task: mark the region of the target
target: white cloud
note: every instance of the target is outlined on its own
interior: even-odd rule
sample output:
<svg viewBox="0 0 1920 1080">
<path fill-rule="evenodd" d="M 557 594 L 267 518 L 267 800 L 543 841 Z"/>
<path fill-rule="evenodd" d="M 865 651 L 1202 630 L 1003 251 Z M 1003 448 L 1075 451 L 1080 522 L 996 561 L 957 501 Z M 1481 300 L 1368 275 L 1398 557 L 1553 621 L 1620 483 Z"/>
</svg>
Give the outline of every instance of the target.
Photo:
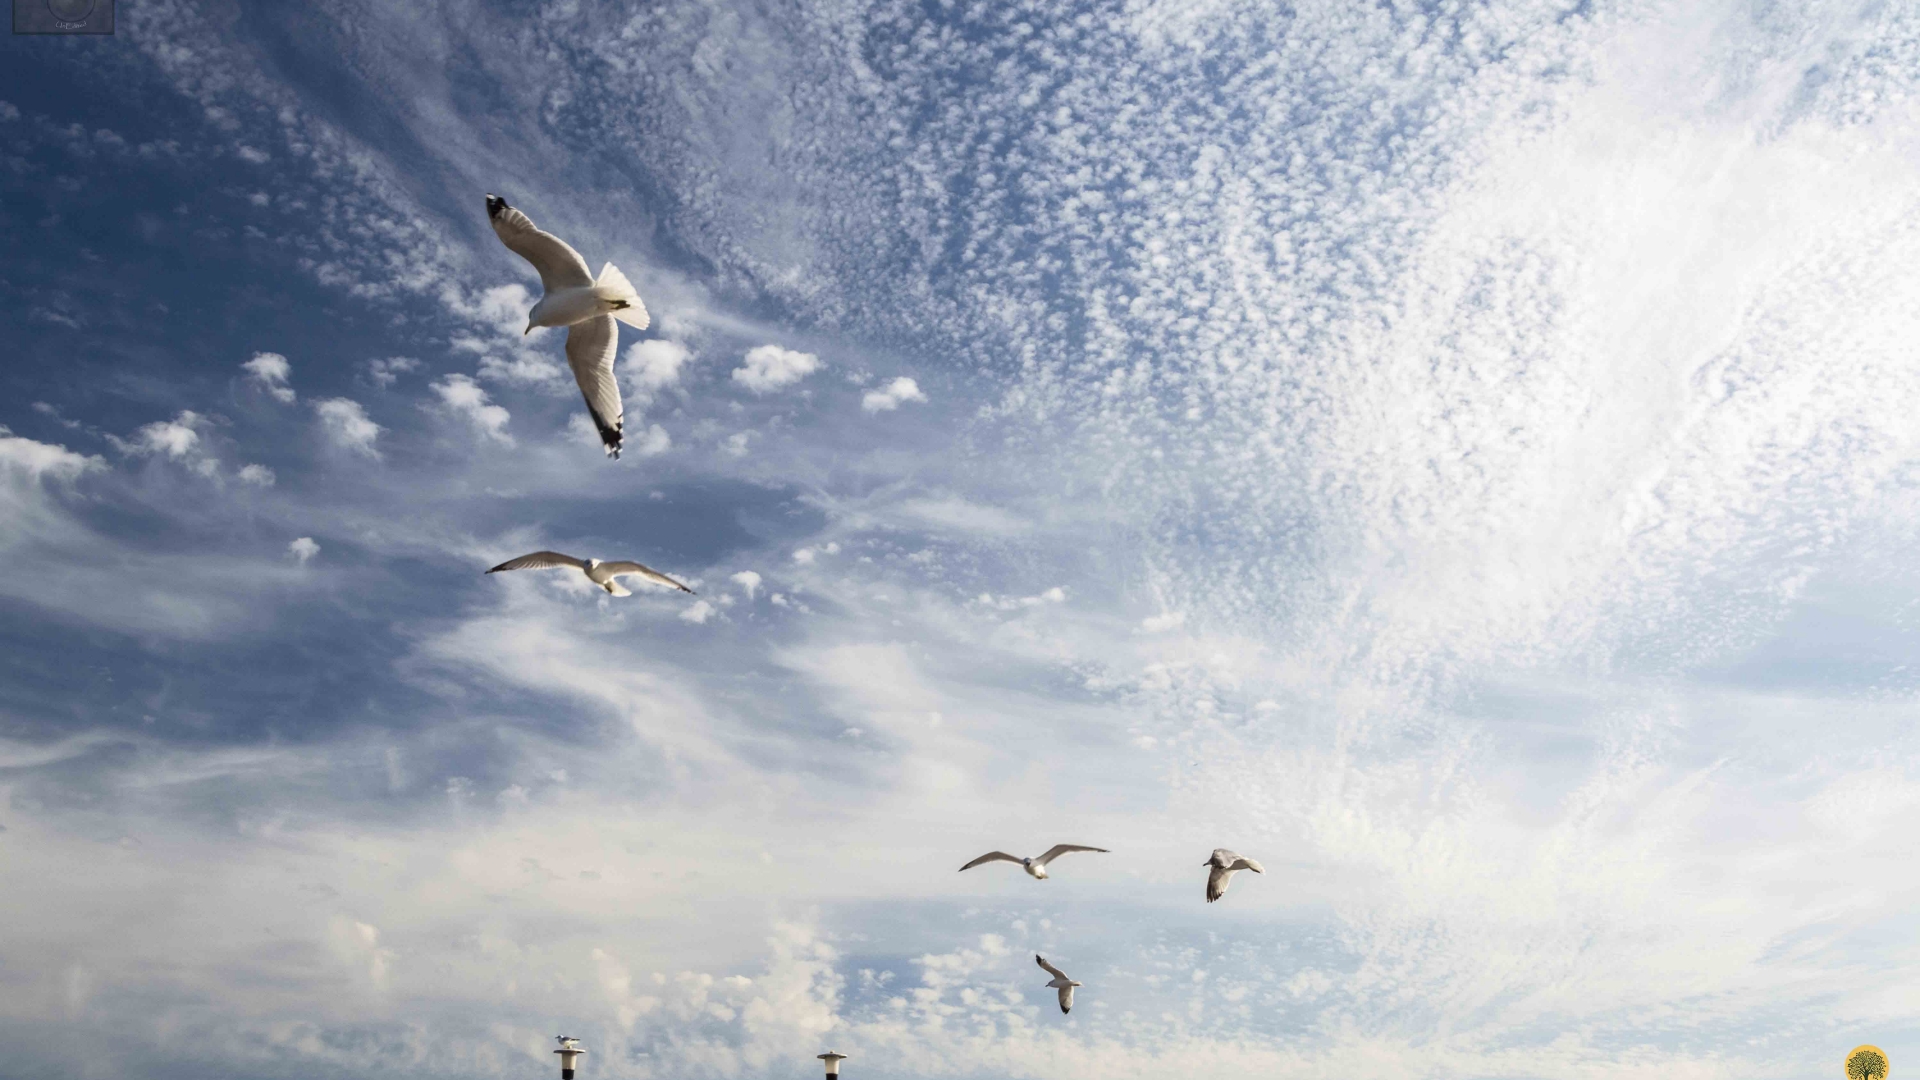
<svg viewBox="0 0 1920 1080">
<path fill-rule="evenodd" d="M 753 599 L 762 583 L 762 577 L 756 572 L 749 570 L 745 570 L 732 575 L 730 579 L 741 587 L 749 600 Z"/>
<path fill-rule="evenodd" d="M 244 483 L 262 487 L 272 487 L 277 480 L 273 469 L 261 464 L 251 463 L 242 467 L 238 472 L 238 478 Z"/>
<path fill-rule="evenodd" d="M 193 457 L 201 442 L 199 429 L 206 425 L 206 418 L 190 410 L 183 410 L 172 421 L 158 421 L 144 425 L 126 439 L 111 439 L 125 453 L 140 456 L 162 456 L 177 460 Z"/>
<path fill-rule="evenodd" d="M 816 355 L 787 349 L 776 345 L 769 344 L 753 348 L 746 353 L 744 366 L 733 370 L 731 378 L 756 394 L 766 394 L 794 384 L 820 368 L 821 364 Z"/>
<path fill-rule="evenodd" d="M 381 455 L 374 444 L 383 428 L 370 420 L 359 403 L 345 398 L 331 398 L 315 402 L 314 407 L 322 423 L 323 429 L 331 442 L 341 448 L 375 458 Z"/>
<path fill-rule="evenodd" d="M 123 453 L 133 456 L 158 457 L 178 462 L 196 474 L 212 479 L 219 473 L 219 462 L 207 448 L 202 432 L 211 426 L 208 418 L 191 410 L 183 410 L 172 420 L 145 424 L 125 440 L 108 434 L 107 439 Z"/>
<path fill-rule="evenodd" d="M 399 357 L 381 358 L 366 361 L 366 366 L 370 380 L 377 386 L 384 388 L 393 384 L 401 374 L 415 371 L 421 366 L 419 361 L 410 357 L 398 356 Z"/>
<path fill-rule="evenodd" d="M 862 399 L 862 408 L 869 412 L 889 411 L 897 408 L 904 402 L 926 402 L 926 398 L 912 378 L 901 377 L 893 379 L 884 389 L 866 392 Z"/>
<path fill-rule="evenodd" d="M 1019 597 L 996 596 L 990 593 L 982 593 L 974 600 L 979 605 L 1000 610 L 1015 610 L 1038 607 L 1050 603 L 1065 603 L 1066 593 L 1063 587 L 1055 586 L 1035 595 Z"/>
<path fill-rule="evenodd" d="M 83 426 L 80 422 L 69 419 L 61 415 L 60 411 L 52 404 L 42 401 L 35 401 L 32 406 L 34 411 L 50 418 L 62 426 L 71 430 L 78 430 Z"/>
<path fill-rule="evenodd" d="M 1158 633 L 1174 629 L 1183 625 L 1186 620 L 1186 613 L 1175 611 L 1148 617 L 1141 621 L 1140 628 L 1147 633 Z"/>
<path fill-rule="evenodd" d="M 15 435 L 5 425 L 0 425 L 0 462 L 13 474 L 36 483 L 44 479 L 70 481 L 89 471 L 105 468 L 105 462 L 98 456 L 84 455 L 54 444 L 43 443 Z"/>
<path fill-rule="evenodd" d="M 489 394 L 465 374 L 450 374 L 430 385 L 445 409 L 464 418 L 478 431 L 493 441 L 509 446 L 514 445 L 514 440 L 505 430 L 511 416 L 506 408 L 490 403 Z"/>
<path fill-rule="evenodd" d="M 304 565 L 320 552 L 320 547 L 312 538 L 303 536 L 295 539 L 288 544 L 288 552 L 299 564 Z"/>
<path fill-rule="evenodd" d="M 749 451 L 749 443 L 757 433 L 749 431 L 743 431 L 728 436 L 721 444 L 722 451 L 731 457 L 744 457 Z"/>
<path fill-rule="evenodd" d="M 671 448 L 672 442 L 668 432 L 658 424 L 651 424 L 639 439 L 627 442 L 634 452 L 643 457 L 654 456 L 664 453 Z"/>
<path fill-rule="evenodd" d="M 633 393 L 644 396 L 678 383 L 684 366 L 692 356 L 688 347 L 678 342 L 662 338 L 654 338 L 635 343 L 626 352 L 623 364 L 627 384 Z"/>
<path fill-rule="evenodd" d="M 709 602 L 703 599 L 697 601 L 680 611 L 678 617 L 686 621 L 697 624 L 703 624 L 713 615 L 715 610 Z"/>
<path fill-rule="evenodd" d="M 297 396 L 289 384 L 291 366 L 287 358 L 281 354 L 270 352 L 259 352 L 242 366 L 265 391 L 282 403 L 292 403 Z"/>
</svg>

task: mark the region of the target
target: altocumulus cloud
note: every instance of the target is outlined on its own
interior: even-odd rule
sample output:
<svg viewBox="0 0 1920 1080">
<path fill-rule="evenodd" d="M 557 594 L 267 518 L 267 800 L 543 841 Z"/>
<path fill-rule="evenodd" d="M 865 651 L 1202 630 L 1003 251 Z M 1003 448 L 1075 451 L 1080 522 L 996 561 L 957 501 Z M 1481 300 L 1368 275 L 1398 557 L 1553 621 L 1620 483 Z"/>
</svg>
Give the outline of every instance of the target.
<svg viewBox="0 0 1920 1080">
<path fill-rule="evenodd" d="M 331 398 L 315 401 L 314 407 L 327 437 L 336 446 L 373 458 L 381 456 L 375 444 L 382 428 L 368 417 L 364 409 L 359 403 L 347 398 Z"/>
<path fill-rule="evenodd" d="M 691 350 L 684 344 L 666 338 L 655 338 L 636 343 L 627 350 L 622 367 L 630 392 L 643 401 L 649 399 L 654 392 L 675 385 L 680 381 L 683 368 L 692 356 Z"/>
<path fill-rule="evenodd" d="M 288 543 L 288 554 L 303 566 L 320 552 L 320 545 L 310 537 L 301 536 Z"/>
<path fill-rule="evenodd" d="M 866 392 L 862 398 L 862 408 L 869 412 L 892 411 L 907 402 L 926 402 L 927 398 L 912 377 L 896 377 L 884 388 Z"/>
<path fill-rule="evenodd" d="M 511 416 L 506 408 L 490 403 L 489 394 L 470 377 L 462 374 L 451 374 L 429 385 L 447 411 L 463 418 L 476 430 L 491 440 L 509 446 L 514 445 L 514 440 L 505 430 Z"/>
<path fill-rule="evenodd" d="M 290 387 L 291 364 L 285 356 L 271 352 L 260 352 L 242 365 L 253 381 L 280 403 L 290 404 L 296 400 L 296 392 Z"/>
<path fill-rule="evenodd" d="M 817 355 L 768 344 L 755 347 L 746 353 L 743 366 L 733 369 L 731 378 L 756 394 L 767 394 L 795 384 L 822 366 Z"/>
</svg>

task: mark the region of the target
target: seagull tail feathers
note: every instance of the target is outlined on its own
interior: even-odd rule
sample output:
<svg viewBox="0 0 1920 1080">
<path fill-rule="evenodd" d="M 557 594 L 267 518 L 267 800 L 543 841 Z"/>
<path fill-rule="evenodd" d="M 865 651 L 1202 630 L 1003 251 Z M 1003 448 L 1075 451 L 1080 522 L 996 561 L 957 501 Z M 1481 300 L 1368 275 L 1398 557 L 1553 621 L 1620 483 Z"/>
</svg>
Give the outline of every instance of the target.
<svg viewBox="0 0 1920 1080">
<path fill-rule="evenodd" d="M 604 265 L 594 286 L 595 295 L 608 305 L 608 312 L 618 320 L 637 330 L 645 330 L 650 324 L 650 317 L 644 304 L 623 272 L 610 262 Z"/>
</svg>

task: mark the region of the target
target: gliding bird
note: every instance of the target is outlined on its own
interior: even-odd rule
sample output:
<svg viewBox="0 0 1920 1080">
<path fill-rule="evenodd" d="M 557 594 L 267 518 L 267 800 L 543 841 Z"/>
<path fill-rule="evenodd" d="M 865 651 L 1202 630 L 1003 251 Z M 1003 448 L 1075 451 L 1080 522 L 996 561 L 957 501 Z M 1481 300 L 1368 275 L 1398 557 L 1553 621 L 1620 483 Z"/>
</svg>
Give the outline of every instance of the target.
<svg viewBox="0 0 1920 1080">
<path fill-rule="evenodd" d="M 1225 849 L 1214 849 L 1210 858 L 1204 865 L 1211 868 L 1207 881 L 1206 898 L 1209 903 L 1217 901 L 1227 889 L 1233 872 L 1248 870 L 1263 874 L 1264 870 L 1258 863 Z"/>
<path fill-rule="evenodd" d="M 1063 1014 L 1070 1013 L 1073 1002 L 1073 989 L 1085 984 L 1070 979 L 1065 973 L 1051 964 L 1042 956 L 1036 953 L 1036 963 L 1054 978 L 1046 986 L 1057 989 L 1059 1005 Z"/>
<path fill-rule="evenodd" d="M 1002 861 L 1021 864 L 1029 875 L 1037 879 L 1045 879 L 1049 876 L 1046 870 L 1046 865 L 1062 854 L 1073 852 L 1093 852 L 1106 853 L 1108 849 L 1070 844 L 1057 844 L 1037 858 L 1023 858 L 1000 851 L 992 851 L 972 860 L 960 868 L 962 872 L 987 862 Z"/>
<path fill-rule="evenodd" d="M 489 569 L 486 573 L 526 569 L 571 568 L 581 571 L 591 581 L 613 596 L 628 596 L 632 594 L 615 579 L 624 576 L 637 576 L 654 583 L 672 587 L 691 594 L 693 590 L 668 576 L 639 563 L 630 561 L 603 562 L 597 558 L 581 559 L 551 551 L 541 551 L 515 558 Z"/>
<path fill-rule="evenodd" d="M 497 196 L 488 193 L 485 201 L 492 226 L 505 246 L 531 263 L 540 276 L 544 294 L 531 310 L 526 334 L 538 326 L 568 326 L 566 356 L 609 457 L 618 458 L 622 444 L 623 410 L 614 370 L 617 341 L 616 318 L 637 330 L 647 329 L 651 318 L 627 277 L 609 261 L 596 279 L 579 253 L 564 241 L 537 228 L 525 214 Z"/>
</svg>

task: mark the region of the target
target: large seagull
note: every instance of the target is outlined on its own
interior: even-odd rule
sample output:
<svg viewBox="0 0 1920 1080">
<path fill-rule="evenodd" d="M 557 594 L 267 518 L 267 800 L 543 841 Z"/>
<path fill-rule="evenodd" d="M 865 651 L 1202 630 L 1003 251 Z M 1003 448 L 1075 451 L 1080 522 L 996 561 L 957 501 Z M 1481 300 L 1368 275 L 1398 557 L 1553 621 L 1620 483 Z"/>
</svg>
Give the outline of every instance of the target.
<svg viewBox="0 0 1920 1080">
<path fill-rule="evenodd" d="M 535 327 L 568 326 L 565 354 L 609 457 L 618 458 L 622 444 L 623 410 L 614 370 L 617 345 L 616 318 L 637 330 L 646 330 L 650 321 L 647 310 L 625 275 L 609 261 L 596 279 L 579 253 L 564 241 L 537 228 L 525 214 L 497 196 L 488 193 L 485 201 L 492 226 L 505 246 L 531 263 L 540 276 L 544 294 L 529 312 L 528 333 Z"/>
<path fill-rule="evenodd" d="M 1070 979 L 1066 974 L 1046 960 L 1043 956 L 1036 954 L 1036 963 L 1054 978 L 1046 985 L 1057 990 L 1059 1004 L 1063 1014 L 1070 1013 L 1073 1004 L 1074 988 L 1085 984 Z"/>
<path fill-rule="evenodd" d="M 1036 879 L 1045 879 L 1049 876 L 1046 869 L 1047 865 L 1062 854 L 1073 852 L 1091 852 L 1106 853 L 1108 849 L 1070 844 L 1057 844 L 1038 857 L 1024 858 L 1000 851 L 992 851 L 970 861 L 960 868 L 962 872 L 987 862 L 1002 861 L 1020 864 L 1028 874 Z"/>
<path fill-rule="evenodd" d="M 1227 849 L 1214 849 L 1210 858 L 1204 865 L 1210 868 L 1206 889 L 1206 898 L 1209 903 L 1219 900 L 1227 890 L 1232 876 L 1237 871 L 1248 870 L 1264 874 L 1263 868 L 1256 862 Z"/>
<path fill-rule="evenodd" d="M 617 579 L 623 576 L 637 576 L 648 581 L 692 594 L 693 590 L 668 576 L 638 562 L 628 561 L 604 562 L 596 558 L 582 559 L 552 551 L 541 551 L 514 558 L 489 569 L 486 573 L 531 569 L 569 568 L 580 571 L 594 584 L 615 596 L 628 596 L 632 594 Z"/>
</svg>

